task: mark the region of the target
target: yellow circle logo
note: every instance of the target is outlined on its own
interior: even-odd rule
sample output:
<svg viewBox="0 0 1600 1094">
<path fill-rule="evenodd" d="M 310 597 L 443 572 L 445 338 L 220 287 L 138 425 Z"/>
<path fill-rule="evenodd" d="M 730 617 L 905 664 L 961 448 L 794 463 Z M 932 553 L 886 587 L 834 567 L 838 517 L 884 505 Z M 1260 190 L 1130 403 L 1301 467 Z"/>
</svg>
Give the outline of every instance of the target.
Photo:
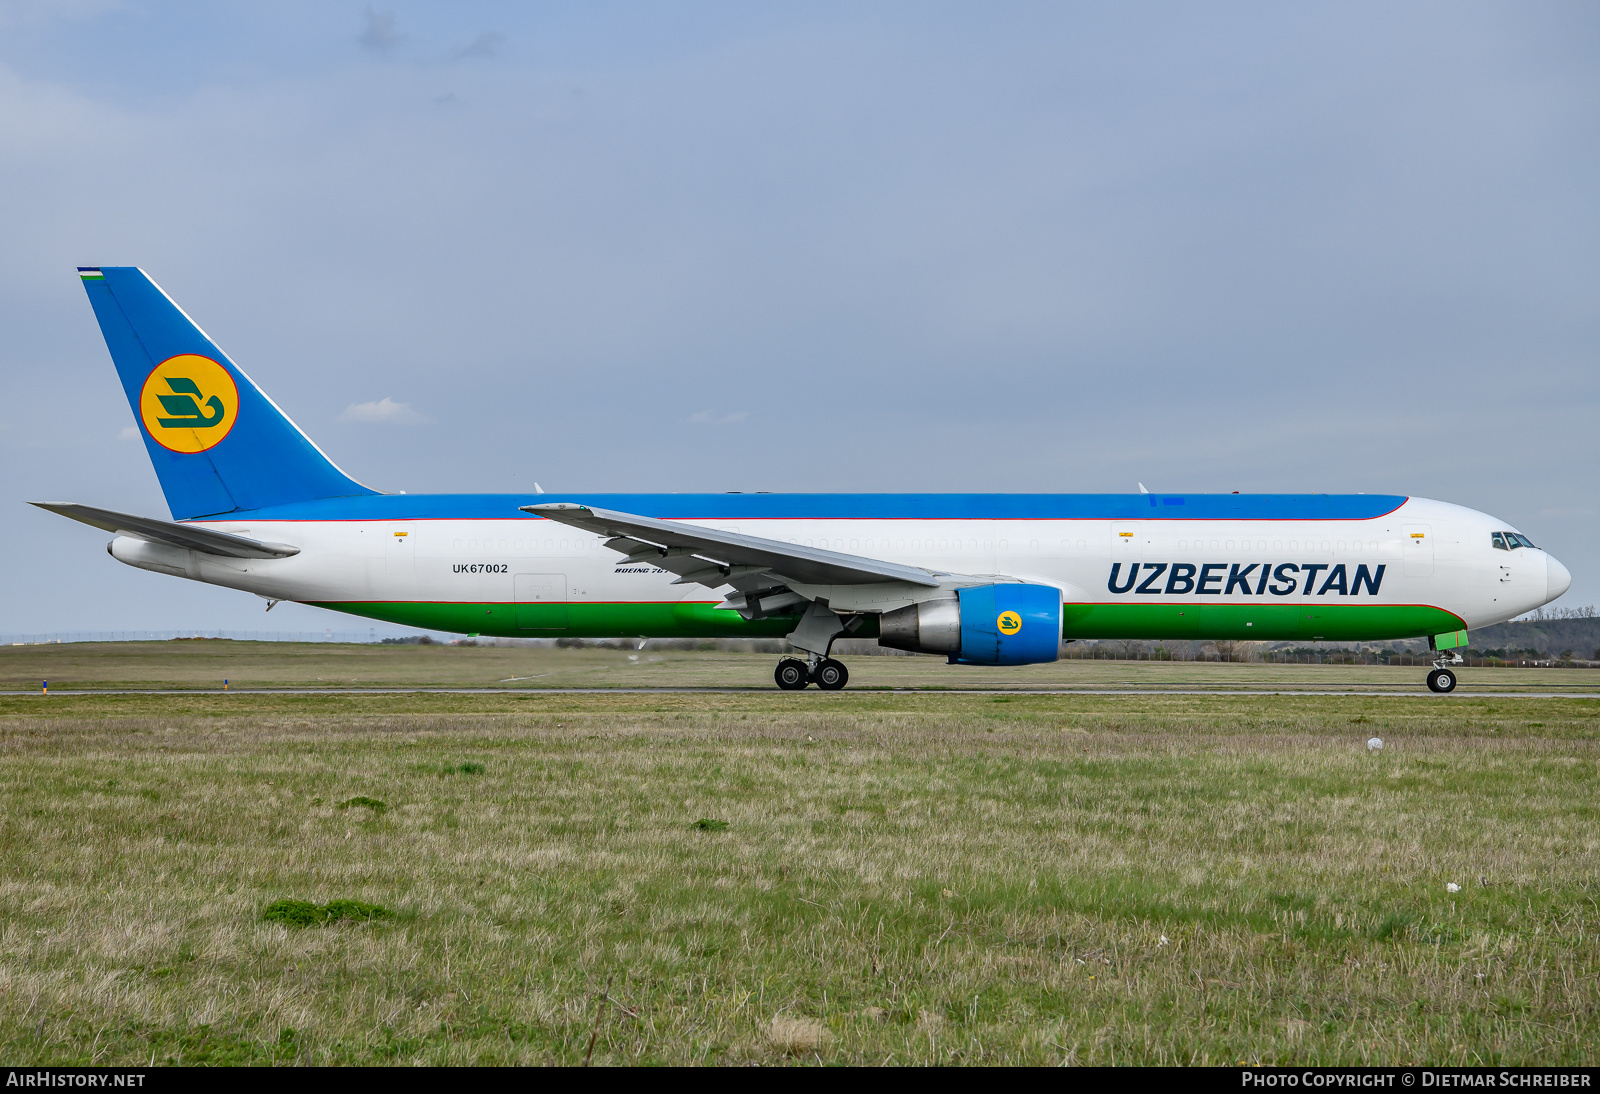
<svg viewBox="0 0 1600 1094">
<path fill-rule="evenodd" d="M 226 437 L 235 423 L 239 403 L 237 386 L 228 371 L 213 359 L 185 353 L 165 360 L 150 373 L 143 385 L 139 403 L 140 416 L 147 432 L 163 447 L 179 453 L 197 453 L 213 447 Z"/>
<path fill-rule="evenodd" d="M 1005 635 L 1014 635 L 1021 630 L 1023 621 L 1020 615 L 1013 611 L 1005 611 L 1000 614 L 997 621 L 998 630 Z"/>
</svg>

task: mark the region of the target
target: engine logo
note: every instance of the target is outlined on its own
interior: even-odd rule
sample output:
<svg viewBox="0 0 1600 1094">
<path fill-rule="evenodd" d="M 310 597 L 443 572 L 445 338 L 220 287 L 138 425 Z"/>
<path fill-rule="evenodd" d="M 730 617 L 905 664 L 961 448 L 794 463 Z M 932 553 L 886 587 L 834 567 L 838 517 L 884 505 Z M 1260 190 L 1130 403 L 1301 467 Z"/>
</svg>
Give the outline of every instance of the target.
<svg viewBox="0 0 1600 1094">
<path fill-rule="evenodd" d="M 1014 611 L 1005 611 L 1000 614 L 997 620 L 997 629 L 1004 635 L 1015 635 L 1021 630 L 1023 623 L 1020 614 Z"/>
<path fill-rule="evenodd" d="M 179 453 L 197 453 L 212 448 L 227 436 L 235 423 L 239 407 L 238 388 L 229 372 L 216 361 L 199 355 L 183 354 L 166 359 L 153 370 L 144 382 L 139 401 L 140 416 L 147 432 L 163 447 Z"/>
</svg>

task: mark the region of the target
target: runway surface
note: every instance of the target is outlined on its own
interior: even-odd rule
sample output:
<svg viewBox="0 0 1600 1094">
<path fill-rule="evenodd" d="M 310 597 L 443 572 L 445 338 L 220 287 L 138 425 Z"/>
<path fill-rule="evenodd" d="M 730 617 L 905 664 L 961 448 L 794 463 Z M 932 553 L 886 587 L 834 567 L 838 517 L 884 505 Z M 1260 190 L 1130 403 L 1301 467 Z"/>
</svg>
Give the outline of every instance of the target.
<svg viewBox="0 0 1600 1094">
<path fill-rule="evenodd" d="M 1356 696 L 1450 700 L 1495 698 L 1548 699 L 1600 699 L 1600 692 L 1527 692 L 1459 691 L 1439 696 L 1420 688 L 1393 690 L 1261 688 L 1242 689 L 1120 688 L 991 689 L 922 688 L 857 688 L 838 693 L 817 692 L 813 689 L 787 693 L 768 687 L 559 688 L 373 687 L 182 689 L 53 689 L 45 696 L 37 690 L 0 692 L 0 696 L 77 697 L 131 695 L 382 695 L 415 694 L 472 695 L 655 695 L 710 694 L 802 695 L 809 694 L 1000 696 L 1249 696 L 1272 697 L 1309 696 Z"/>
</svg>

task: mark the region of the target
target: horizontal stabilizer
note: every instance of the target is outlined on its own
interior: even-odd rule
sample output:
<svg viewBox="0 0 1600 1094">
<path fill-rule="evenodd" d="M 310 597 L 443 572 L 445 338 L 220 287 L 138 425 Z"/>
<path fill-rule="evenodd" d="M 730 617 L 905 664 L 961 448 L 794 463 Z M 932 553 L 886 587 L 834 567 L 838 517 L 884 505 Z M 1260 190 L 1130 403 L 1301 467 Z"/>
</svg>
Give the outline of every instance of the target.
<svg viewBox="0 0 1600 1094">
<path fill-rule="evenodd" d="M 284 558 L 298 554 L 300 548 L 287 544 L 261 541 L 194 526 L 127 514 L 71 503 L 32 502 L 36 506 L 105 531 L 167 546 L 234 558 Z"/>
</svg>

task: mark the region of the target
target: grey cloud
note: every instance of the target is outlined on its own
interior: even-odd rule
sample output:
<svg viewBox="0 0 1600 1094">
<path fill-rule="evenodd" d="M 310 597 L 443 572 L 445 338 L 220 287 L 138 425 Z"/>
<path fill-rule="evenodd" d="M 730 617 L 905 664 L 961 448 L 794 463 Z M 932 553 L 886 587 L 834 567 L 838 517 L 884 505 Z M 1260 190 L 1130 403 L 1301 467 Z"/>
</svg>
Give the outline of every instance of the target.
<svg viewBox="0 0 1600 1094">
<path fill-rule="evenodd" d="M 704 409 L 690 416 L 687 420 L 690 424 L 707 425 L 728 425 L 735 424 L 745 421 L 748 417 L 748 413 L 744 411 L 736 411 L 721 415 L 716 409 Z"/>
<path fill-rule="evenodd" d="M 486 31 L 478 35 L 473 42 L 457 52 L 456 57 L 460 59 L 493 59 L 506 41 L 506 36 L 498 32 Z"/>
<path fill-rule="evenodd" d="M 391 51 L 406 37 L 395 30 L 396 18 L 394 12 L 379 12 L 369 5 L 363 12 L 366 28 L 358 39 L 361 44 L 374 52 L 386 53 Z"/>
</svg>

